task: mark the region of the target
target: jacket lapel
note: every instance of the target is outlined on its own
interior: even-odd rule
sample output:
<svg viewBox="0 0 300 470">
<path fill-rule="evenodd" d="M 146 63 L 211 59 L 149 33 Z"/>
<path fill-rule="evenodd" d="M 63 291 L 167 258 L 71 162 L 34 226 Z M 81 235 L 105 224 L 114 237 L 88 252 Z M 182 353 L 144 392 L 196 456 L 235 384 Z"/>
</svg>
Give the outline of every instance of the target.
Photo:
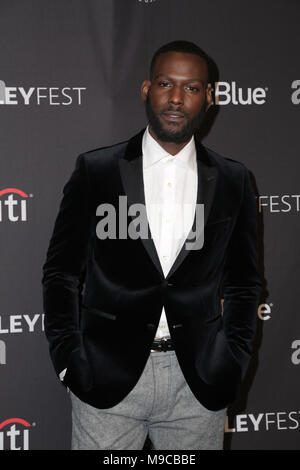
<svg viewBox="0 0 300 470">
<path fill-rule="evenodd" d="M 197 204 L 204 204 L 204 227 L 206 223 L 211 207 L 213 200 L 218 175 L 216 167 L 209 167 L 204 164 L 199 157 L 197 151 L 197 167 L 198 179 L 197 200 Z M 180 265 L 189 253 L 193 250 L 190 249 L 192 248 L 186 249 L 186 243 L 188 240 L 191 245 L 190 238 L 190 233 L 196 234 L 196 238 L 193 243 L 195 244 L 203 232 L 204 228 L 203 229 L 200 233 L 196 233 L 196 212 L 195 214 L 193 224 L 191 229 L 188 235 L 183 244 L 181 249 L 176 258 L 171 268 L 166 277 L 168 279 L 175 271 Z"/>
<path fill-rule="evenodd" d="M 141 132 L 129 140 L 124 156 L 118 160 L 121 178 L 127 198 L 128 208 L 134 204 L 142 204 L 145 208 L 145 198 L 143 176 L 142 141 L 145 128 Z M 197 170 L 198 176 L 197 199 L 197 204 L 204 204 L 204 225 L 206 224 L 211 207 L 215 191 L 218 173 L 217 167 L 214 166 L 205 149 L 199 141 L 195 140 L 197 155 Z M 164 275 L 151 233 L 148 220 L 147 219 L 149 237 L 145 238 L 141 238 L 142 243 L 160 274 L 164 279 Z M 180 265 L 191 250 L 187 250 L 184 242 L 180 251 L 166 277 L 167 280 Z M 190 233 L 196 231 L 196 215 L 195 213 L 193 224 Z M 135 221 L 133 215 L 131 220 Z M 186 240 L 190 240 L 189 235 Z M 197 234 L 197 239 L 200 235 L 201 234 Z"/>
</svg>

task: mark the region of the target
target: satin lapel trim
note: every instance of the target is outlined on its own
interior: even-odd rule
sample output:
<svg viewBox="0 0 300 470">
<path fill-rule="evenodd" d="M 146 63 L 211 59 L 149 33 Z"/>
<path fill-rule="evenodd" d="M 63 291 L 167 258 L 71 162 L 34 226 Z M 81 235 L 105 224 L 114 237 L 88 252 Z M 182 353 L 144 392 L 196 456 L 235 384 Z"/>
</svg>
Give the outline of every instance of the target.
<svg viewBox="0 0 300 470">
<path fill-rule="evenodd" d="M 143 177 L 142 158 L 141 156 L 133 160 L 119 159 L 119 165 L 122 182 L 127 198 L 127 208 L 135 204 L 141 204 L 146 208 L 145 201 L 144 186 Z M 140 238 L 146 250 L 162 277 L 164 277 L 164 275 L 156 249 L 154 242 L 152 238 L 148 218 L 147 221 L 147 231 L 149 234 L 149 238 Z M 129 216 L 134 223 L 135 216 Z"/>
</svg>

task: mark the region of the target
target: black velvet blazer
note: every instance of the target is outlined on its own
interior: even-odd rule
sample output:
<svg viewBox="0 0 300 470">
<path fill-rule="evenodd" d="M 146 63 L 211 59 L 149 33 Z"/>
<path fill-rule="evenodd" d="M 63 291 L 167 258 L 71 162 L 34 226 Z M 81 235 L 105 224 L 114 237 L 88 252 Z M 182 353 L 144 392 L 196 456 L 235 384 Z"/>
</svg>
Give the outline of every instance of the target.
<svg viewBox="0 0 300 470">
<path fill-rule="evenodd" d="M 257 206 L 248 171 L 244 164 L 221 156 L 209 150 L 196 140 L 198 181 L 197 204 L 204 204 L 204 243 L 201 249 L 188 250 L 185 243 L 165 279 L 153 241 L 149 238 L 114 238 L 100 239 L 95 230 L 100 219 L 96 208 L 106 202 L 114 206 L 118 220 L 119 196 L 127 196 L 127 204 L 145 203 L 142 164 L 142 131 L 129 141 L 84 153 L 78 157 L 74 171 L 66 185 L 43 268 L 43 291 L 46 335 L 49 341 L 51 357 L 57 374 L 67 367 L 64 383 L 83 401 L 97 408 L 107 408 L 115 406 L 133 389 L 144 369 L 158 325 L 163 305 L 165 311 L 177 358 L 189 387 L 197 399 L 208 409 L 217 410 L 225 407 L 234 400 L 249 363 L 253 338 L 255 333 L 259 297 L 262 285 L 258 267 Z M 196 227 L 194 219 L 193 232 Z"/>
</svg>

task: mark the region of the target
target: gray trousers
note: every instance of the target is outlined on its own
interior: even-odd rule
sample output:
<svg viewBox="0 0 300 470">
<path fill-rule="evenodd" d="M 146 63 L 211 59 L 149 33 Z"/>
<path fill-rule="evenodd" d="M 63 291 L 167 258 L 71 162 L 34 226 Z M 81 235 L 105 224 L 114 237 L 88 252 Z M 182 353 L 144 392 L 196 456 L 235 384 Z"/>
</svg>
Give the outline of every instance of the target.
<svg viewBox="0 0 300 470">
<path fill-rule="evenodd" d="M 226 409 L 215 412 L 208 410 L 200 404 L 190 389 L 183 375 L 174 351 L 160 352 L 151 352 L 139 381 L 129 394 L 116 406 L 106 409 L 98 409 L 82 402 L 70 391 L 70 395 L 72 406 L 72 450 L 142 450 L 148 433 L 154 450 L 222 450 L 226 415 Z"/>
</svg>

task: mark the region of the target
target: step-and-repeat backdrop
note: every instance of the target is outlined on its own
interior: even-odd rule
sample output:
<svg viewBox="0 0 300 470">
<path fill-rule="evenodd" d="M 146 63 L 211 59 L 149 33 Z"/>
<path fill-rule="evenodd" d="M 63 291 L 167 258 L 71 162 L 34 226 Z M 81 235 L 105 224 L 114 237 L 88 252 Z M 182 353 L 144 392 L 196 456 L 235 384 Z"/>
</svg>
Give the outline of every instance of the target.
<svg viewBox="0 0 300 470">
<path fill-rule="evenodd" d="M 42 304 L 42 268 L 64 186 L 74 167 L 76 158 L 81 152 L 126 140 L 147 124 L 140 96 L 140 84 L 147 75 L 152 53 L 161 45 L 175 39 L 194 41 L 211 56 L 216 66 L 216 106 L 203 137 L 204 145 L 227 157 L 242 161 L 252 172 L 260 223 L 261 270 L 264 281 L 264 290 L 257 313 L 259 321 L 254 354 L 240 397 L 229 409 L 225 432 L 225 449 L 300 449 L 300 380 L 299 252 L 300 162 L 299 120 L 300 106 L 299 32 L 300 3 L 296 0 L 275 0 L 244 2 L 233 0 L 206 2 L 196 0 L 0 0 L 0 259 L 0 449 L 70 449 L 71 411 L 68 393 L 57 379 L 49 357 L 44 330 L 44 316 Z"/>
</svg>

